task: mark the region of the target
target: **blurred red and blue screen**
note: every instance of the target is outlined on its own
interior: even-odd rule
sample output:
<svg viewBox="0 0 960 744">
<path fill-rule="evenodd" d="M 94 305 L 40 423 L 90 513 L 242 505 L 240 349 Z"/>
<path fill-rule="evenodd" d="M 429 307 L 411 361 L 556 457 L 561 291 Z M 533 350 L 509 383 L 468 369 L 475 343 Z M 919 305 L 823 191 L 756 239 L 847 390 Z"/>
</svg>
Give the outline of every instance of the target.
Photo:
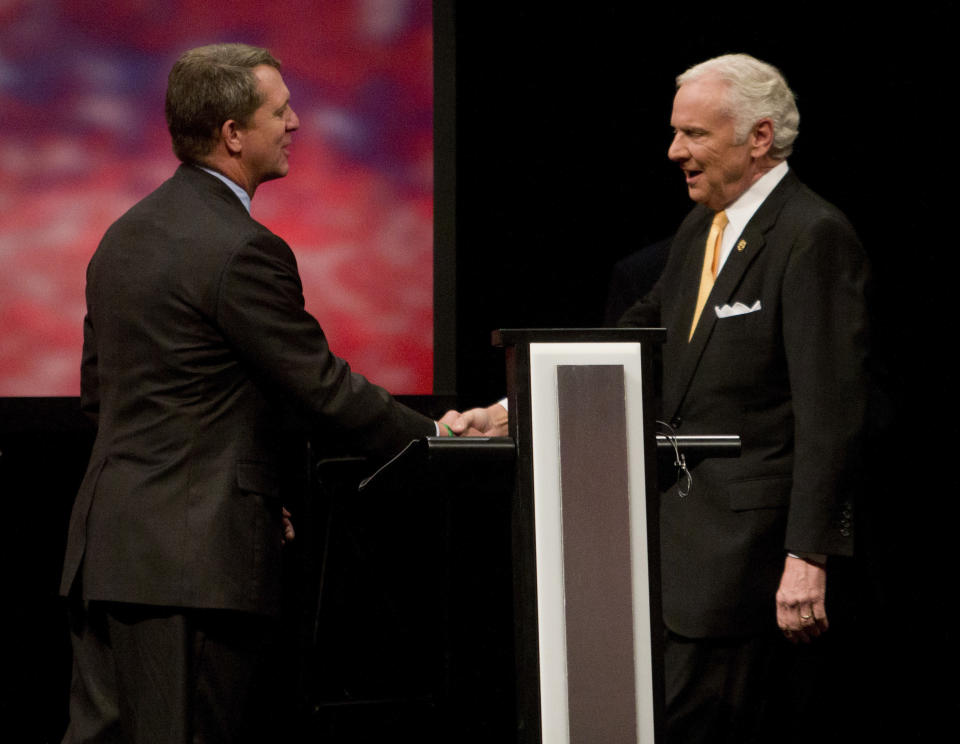
<svg viewBox="0 0 960 744">
<path fill-rule="evenodd" d="M 108 224 L 173 173 L 176 165 L 164 123 L 163 104 L 167 73 L 176 57 L 187 48 L 220 41 L 241 41 L 269 48 L 279 59 L 302 127 L 294 137 L 289 176 L 260 186 L 253 202 L 253 216 L 288 241 L 298 260 L 308 310 L 321 321 L 334 352 L 350 361 L 353 368 L 398 394 L 426 394 L 433 391 L 433 220 L 432 37 L 430 0 L 293 0 L 274 6 L 248 0 L 153 2 L 130 0 L 9 0 L 0 7 L 0 396 L 69 396 L 78 395 L 85 266 Z"/>
</svg>

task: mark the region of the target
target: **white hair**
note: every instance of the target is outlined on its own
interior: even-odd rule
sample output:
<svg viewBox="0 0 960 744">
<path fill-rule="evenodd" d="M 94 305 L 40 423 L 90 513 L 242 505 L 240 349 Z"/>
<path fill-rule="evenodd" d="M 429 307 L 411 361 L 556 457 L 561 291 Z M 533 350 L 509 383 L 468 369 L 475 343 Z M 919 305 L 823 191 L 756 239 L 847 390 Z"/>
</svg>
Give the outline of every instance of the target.
<svg viewBox="0 0 960 744">
<path fill-rule="evenodd" d="M 782 160 L 789 156 L 798 133 L 799 115 L 794 96 L 778 68 L 745 54 L 729 54 L 714 58 L 693 66 L 676 78 L 677 87 L 709 75 L 716 76 L 727 84 L 726 112 L 735 119 L 735 131 L 739 142 L 745 141 L 756 122 L 765 117 L 773 121 L 774 140 L 769 153 L 772 158 Z"/>
</svg>

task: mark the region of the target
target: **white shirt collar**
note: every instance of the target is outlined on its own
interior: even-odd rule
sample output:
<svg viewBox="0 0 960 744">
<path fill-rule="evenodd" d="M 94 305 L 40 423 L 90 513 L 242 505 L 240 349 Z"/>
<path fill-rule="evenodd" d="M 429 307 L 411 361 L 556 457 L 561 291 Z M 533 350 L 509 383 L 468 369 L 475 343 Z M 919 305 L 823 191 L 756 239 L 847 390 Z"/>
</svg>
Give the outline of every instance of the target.
<svg viewBox="0 0 960 744">
<path fill-rule="evenodd" d="M 725 210 L 728 222 L 723 234 L 718 262 L 718 274 L 744 229 L 758 209 L 787 173 L 789 169 L 786 161 L 782 161 L 766 173 L 752 185 Z"/>
<path fill-rule="evenodd" d="M 243 188 L 222 174 L 216 171 L 198 164 L 200 169 L 216 177 L 227 185 L 233 191 L 243 204 L 249 214 L 251 210 L 251 197 Z"/>
</svg>

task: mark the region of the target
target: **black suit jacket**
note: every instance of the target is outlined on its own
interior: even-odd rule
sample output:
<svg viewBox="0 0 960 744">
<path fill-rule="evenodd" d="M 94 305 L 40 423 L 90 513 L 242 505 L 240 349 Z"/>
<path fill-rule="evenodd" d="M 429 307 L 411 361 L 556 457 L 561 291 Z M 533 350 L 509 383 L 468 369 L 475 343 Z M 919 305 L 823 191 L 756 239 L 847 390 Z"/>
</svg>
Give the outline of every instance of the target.
<svg viewBox="0 0 960 744">
<path fill-rule="evenodd" d="M 387 392 L 354 373 L 330 351 L 320 326 L 306 311 L 295 258 L 286 243 L 254 220 L 224 183 L 200 169 L 187 165 L 123 216 L 107 232 L 88 266 L 82 373 L 82 406 L 97 419 L 98 429 L 89 467 L 78 493 L 70 522 L 61 590 L 66 595 L 81 576 L 83 598 L 185 607 L 224 608 L 267 614 L 278 611 L 281 530 L 276 448 L 282 406 L 293 405 L 316 424 L 365 450 L 386 456 L 416 437 L 435 433 L 434 422 L 395 402 Z"/>
<path fill-rule="evenodd" d="M 621 325 L 665 325 L 669 335 L 663 351 L 663 414 L 681 434 L 738 434 L 743 438 L 740 458 L 706 460 L 694 469 L 691 493 L 682 498 L 675 486 L 661 496 L 662 578 L 666 626 L 687 637 L 738 636 L 775 628 L 775 595 L 787 550 L 846 556 L 852 552 L 851 500 L 859 482 L 866 401 L 867 314 L 865 304 L 867 259 L 845 216 L 801 184 L 789 171 L 751 219 L 717 278 L 693 338 L 688 339 L 712 211 L 698 205 L 679 228 L 664 274 L 650 295 L 625 313 Z M 751 308 L 759 300 L 760 310 L 719 319 L 715 307 L 740 302 Z"/>
</svg>

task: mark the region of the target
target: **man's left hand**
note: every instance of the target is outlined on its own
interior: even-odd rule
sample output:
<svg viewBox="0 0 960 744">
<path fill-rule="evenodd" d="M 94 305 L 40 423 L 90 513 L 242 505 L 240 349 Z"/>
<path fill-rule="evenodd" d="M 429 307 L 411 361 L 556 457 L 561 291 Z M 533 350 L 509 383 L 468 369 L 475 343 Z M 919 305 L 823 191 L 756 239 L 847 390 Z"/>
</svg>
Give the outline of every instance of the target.
<svg viewBox="0 0 960 744">
<path fill-rule="evenodd" d="M 792 642 L 800 642 L 809 643 L 829 628 L 825 604 L 826 582 L 826 568 L 814 562 L 791 556 L 787 556 L 779 588 L 776 595 L 777 621 L 786 638 Z"/>
<path fill-rule="evenodd" d="M 295 533 L 290 512 L 284 507 L 282 507 L 282 515 L 283 533 L 282 540 L 283 544 L 287 544 L 288 542 L 292 542 L 295 538 Z"/>
</svg>

